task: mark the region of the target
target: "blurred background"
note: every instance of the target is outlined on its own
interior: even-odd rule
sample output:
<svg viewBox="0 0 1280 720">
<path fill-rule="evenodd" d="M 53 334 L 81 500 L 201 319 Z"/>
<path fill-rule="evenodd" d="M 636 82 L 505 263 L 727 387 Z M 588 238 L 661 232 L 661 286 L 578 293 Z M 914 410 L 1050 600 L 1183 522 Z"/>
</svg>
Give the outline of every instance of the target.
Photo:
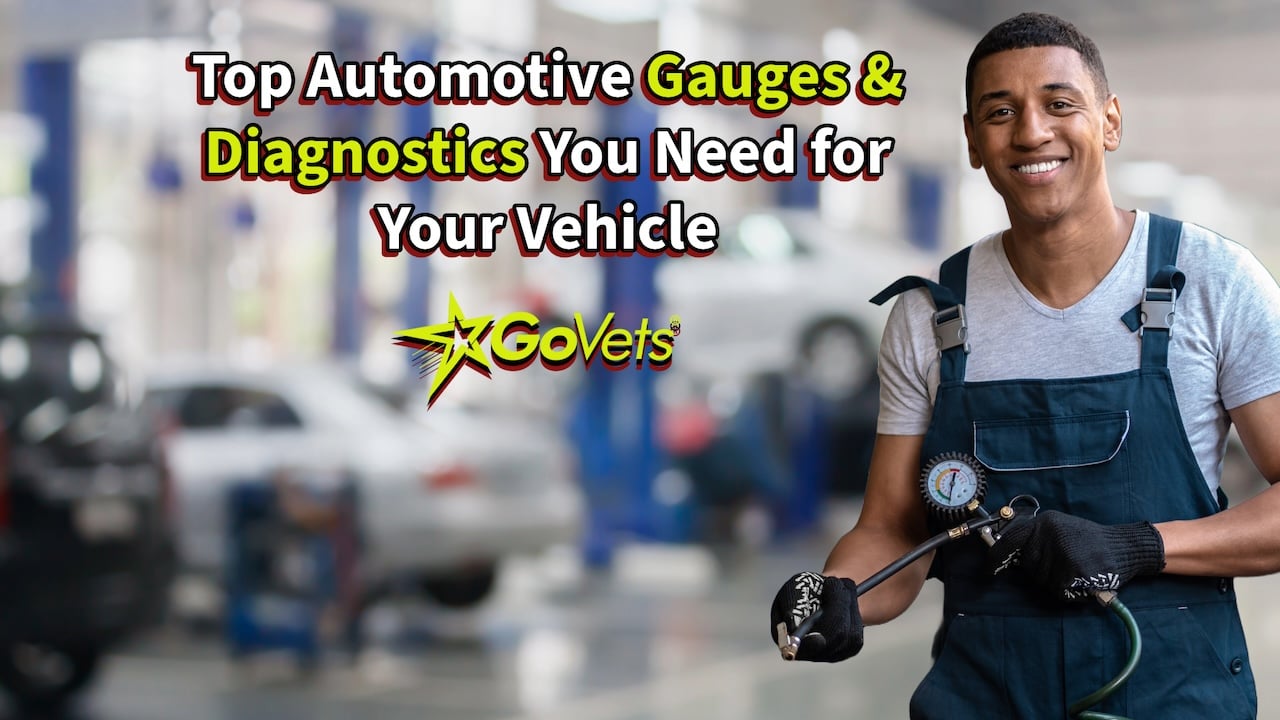
<svg viewBox="0 0 1280 720">
<path fill-rule="evenodd" d="M 1124 145 L 1107 159 L 1117 203 L 1197 221 L 1250 247 L 1274 272 L 1280 267 L 1280 146 L 1273 125 L 1280 108 L 1280 6 L 1270 0 L 1111 2 L 796 0 L 0 0 L 0 633 L 0 717 L 166 718 L 351 717 L 630 719 L 801 716 L 904 717 L 940 614 L 940 588 L 932 582 L 905 619 L 870 631 L 863 655 L 833 668 L 783 664 L 764 631 L 775 588 L 795 571 L 820 568 L 832 543 L 857 520 L 878 401 L 874 363 L 885 311 L 866 300 L 902 274 L 930 274 L 945 255 L 1007 224 L 1000 198 L 967 162 L 962 130 L 964 62 L 991 25 L 1028 8 L 1060 13 L 1097 41 L 1125 115 Z M 536 127 L 577 127 L 584 135 L 644 137 L 656 127 L 692 127 L 698 136 L 771 138 L 779 124 L 836 125 L 843 136 L 897 138 L 879 181 L 547 181 L 537 169 L 516 182 L 335 182 L 317 194 L 297 195 L 284 183 L 200 180 L 200 132 L 211 126 L 239 128 L 253 121 L 270 137 L 409 137 L 465 121 L 474 135 L 528 137 Z M 907 73 L 902 105 L 805 105 L 765 121 L 740 106 L 650 106 L 638 93 L 624 105 L 300 106 L 291 99 L 265 119 L 246 106 L 197 105 L 187 53 L 224 50 L 235 60 L 288 60 L 300 80 L 313 53 L 332 49 L 340 60 L 514 60 L 559 46 L 576 62 L 626 60 L 636 73 L 656 50 L 675 50 L 691 61 L 859 61 L 882 49 Z M 504 212 L 514 203 L 613 206 L 630 197 L 644 215 L 675 199 L 720 219 L 720 249 L 708 258 L 522 258 L 507 230 L 490 258 L 383 257 L 367 210 L 379 201 L 433 213 Z M 583 369 L 461 374 L 431 411 L 410 351 L 391 343 L 398 330 L 444 321 L 451 292 L 468 315 L 531 310 L 550 328 L 582 313 L 589 328 L 611 310 L 625 329 L 682 318 L 671 369 L 661 373 Z M 1265 602 L 1275 579 L 1238 581 L 1257 678 L 1280 668 L 1280 617 Z M 1237 503 L 1264 485 L 1233 442 L 1223 484 Z M 1280 718 L 1280 695 L 1263 686 L 1261 716 Z"/>
</svg>

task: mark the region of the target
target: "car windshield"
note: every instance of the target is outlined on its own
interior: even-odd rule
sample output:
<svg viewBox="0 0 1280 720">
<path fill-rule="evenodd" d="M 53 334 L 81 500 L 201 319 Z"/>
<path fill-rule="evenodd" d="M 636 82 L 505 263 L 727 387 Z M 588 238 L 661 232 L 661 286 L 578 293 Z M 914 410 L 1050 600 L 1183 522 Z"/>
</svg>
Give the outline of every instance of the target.
<svg viewBox="0 0 1280 720">
<path fill-rule="evenodd" d="M 301 400 L 311 406 L 313 411 L 309 415 L 321 418 L 328 424 L 345 427 L 375 428 L 389 431 L 393 428 L 402 431 L 405 421 L 372 393 L 356 386 L 354 382 L 342 373 L 318 372 L 305 374 L 300 380 L 306 383 L 306 391 L 298 394 Z"/>
<path fill-rule="evenodd" d="M 739 223 L 737 230 L 737 250 L 746 257 L 763 262 L 786 261 L 799 253 L 796 241 L 786 225 L 775 216 L 764 214 L 749 215 Z"/>
</svg>

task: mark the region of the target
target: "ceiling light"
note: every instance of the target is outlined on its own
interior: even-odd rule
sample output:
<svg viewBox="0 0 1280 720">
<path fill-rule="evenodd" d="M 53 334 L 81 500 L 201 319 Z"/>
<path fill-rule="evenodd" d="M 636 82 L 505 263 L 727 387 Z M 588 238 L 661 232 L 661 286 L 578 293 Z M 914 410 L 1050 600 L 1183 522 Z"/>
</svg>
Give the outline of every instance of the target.
<svg viewBox="0 0 1280 720">
<path fill-rule="evenodd" d="M 564 10 L 605 23 L 618 24 L 656 21 L 661 15 L 664 4 L 662 0 L 554 0 L 556 6 Z"/>
</svg>

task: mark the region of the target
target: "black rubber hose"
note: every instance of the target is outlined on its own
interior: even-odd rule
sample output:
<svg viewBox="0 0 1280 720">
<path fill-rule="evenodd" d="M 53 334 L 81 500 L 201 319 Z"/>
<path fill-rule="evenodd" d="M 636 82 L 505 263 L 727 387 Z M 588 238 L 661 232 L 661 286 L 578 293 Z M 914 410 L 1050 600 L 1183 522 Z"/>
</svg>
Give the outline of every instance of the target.
<svg viewBox="0 0 1280 720">
<path fill-rule="evenodd" d="M 983 528 L 1000 522 L 1000 518 L 992 516 L 968 521 L 954 529 L 942 532 L 932 537 L 908 553 L 868 578 L 863 583 L 859 583 L 857 589 L 858 597 L 874 588 L 916 560 L 949 541 L 963 537 Z"/>
</svg>

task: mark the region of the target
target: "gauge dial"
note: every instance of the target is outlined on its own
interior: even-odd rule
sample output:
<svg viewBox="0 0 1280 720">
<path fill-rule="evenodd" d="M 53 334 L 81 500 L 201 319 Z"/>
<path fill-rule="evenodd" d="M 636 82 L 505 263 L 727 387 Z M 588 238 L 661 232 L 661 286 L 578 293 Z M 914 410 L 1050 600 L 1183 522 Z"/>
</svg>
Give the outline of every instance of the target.
<svg viewBox="0 0 1280 720">
<path fill-rule="evenodd" d="M 985 475 L 979 462 L 973 457 L 963 453 L 949 452 L 936 456 L 926 464 L 921 476 L 922 492 L 927 505 L 933 514 L 947 520 L 960 520 L 969 515 L 965 507 L 972 501 L 982 501 L 985 490 Z"/>
</svg>

